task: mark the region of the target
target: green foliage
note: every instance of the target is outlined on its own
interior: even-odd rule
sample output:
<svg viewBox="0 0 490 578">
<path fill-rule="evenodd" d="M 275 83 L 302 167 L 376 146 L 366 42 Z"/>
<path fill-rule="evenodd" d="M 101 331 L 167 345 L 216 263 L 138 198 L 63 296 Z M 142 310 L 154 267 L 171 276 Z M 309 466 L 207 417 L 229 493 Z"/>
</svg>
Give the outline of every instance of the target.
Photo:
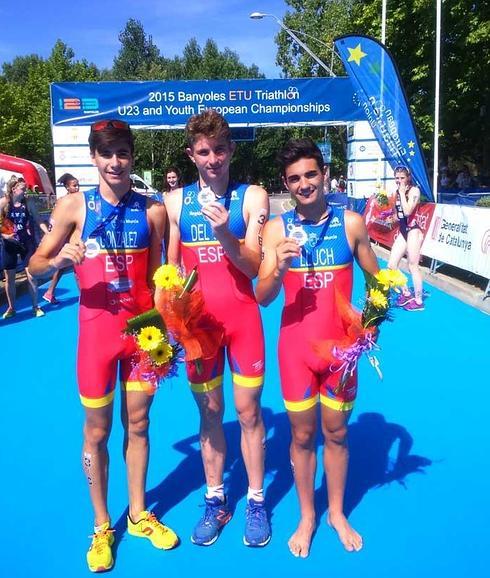
<svg viewBox="0 0 490 578">
<path fill-rule="evenodd" d="M 118 55 L 115 57 L 111 74 L 112 79 L 121 81 L 126 80 L 152 80 L 165 77 L 167 65 L 168 61 L 161 56 L 158 47 L 154 44 L 151 36 L 146 34 L 142 24 L 138 21 L 134 19 L 129 19 L 124 30 L 118 36 L 121 46 Z"/>
<path fill-rule="evenodd" d="M 440 126 L 440 156 L 445 165 L 451 159 L 454 163 L 473 160 L 480 174 L 490 174 L 490 123 L 488 111 L 490 100 L 490 90 L 487 78 L 490 61 L 490 4 L 482 0 L 450 0 L 442 3 L 442 32 Z M 400 0 L 387 4 L 386 46 L 393 55 L 399 70 L 424 150 L 429 158 L 432 154 L 434 122 L 436 6 L 434 0 Z M 285 0 L 292 10 L 284 17 L 284 23 L 312 48 L 328 66 L 332 63 L 331 46 L 335 36 L 351 33 L 366 34 L 379 39 L 381 35 L 381 0 Z M 285 32 L 281 30 L 276 39 L 278 46 L 277 62 L 287 76 L 324 76 L 329 74 L 312 60 Z M 338 58 L 333 57 L 333 71 L 339 75 L 345 74 Z"/>
<path fill-rule="evenodd" d="M 263 77 L 256 66 L 244 66 L 237 54 L 226 48 L 221 50 L 211 38 L 201 48 L 196 39 L 190 39 L 180 57 L 165 58 L 138 20 L 130 19 L 119 35 L 121 46 L 110 70 L 101 70 L 84 60 L 76 60 L 72 49 L 58 39 L 48 59 L 33 54 L 14 58 L 12 62 L 4 64 L 0 80 L 0 151 L 38 161 L 49 169 L 52 165 L 49 88 L 51 82 L 69 81 L 222 79 Z M 489 117 L 490 90 L 487 78 L 490 61 L 490 4 L 481 0 L 452 0 L 443 3 L 443 34 L 440 119 L 441 132 L 440 155 L 442 162 L 474 161 L 480 174 L 490 174 Z M 422 145 L 429 157 L 432 149 L 434 122 L 434 51 L 435 5 L 433 0 L 400 0 L 388 3 L 387 44 L 397 63 L 421 139 Z M 332 51 L 333 39 L 341 34 L 352 33 L 368 34 L 379 38 L 381 27 L 381 0 L 285 0 L 290 8 L 283 21 L 338 75 L 345 74 L 339 58 Z M 235 177 L 263 183 L 272 192 L 282 188 L 275 162 L 276 152 L 289 137 L 310 136 L 317 141 L 324 139 L 323 128 L 259 129 L 255 143 L 239 143 L 233 163 Z M 183 131 L 136 131 L 136 172 L 152 168 L 156 187 L 161 187 L 166 167 L 177 164 L 187 181 L 195 177 L 195 169 L 186 157 Z M 277 61 L 286 77 L 328 76 L 329 72 L 320 66 L 282 30 L 277 35 Z M 344 126 L 328 128 L 333 154 L 331 169 L 332 174 L 345 173 L 346 138 Z"/>
<path fill-rule="evenodd" d="M 485 207 L 490 208 L 490 196 L 486 196 L 482 197 L 476 201 L 475 206 L 480 207 Z"/>
<path fill-rule="evenodd" d="M 40 163 L 49 170 L 52 166 L 52 145 L 50 123 L 50 105 L 49 86 L 51 82 L 68 81 L 89 81 L 98 79 L 98 72 L 96 67 L 84 61 L 74 61 L 74 51 L 58 39 L 48 59 L 43 59 L 35 55 L 15 58 L 12 63 L 3 64 L 3 74 L 0 78 L 0 115 L 2 119 L 0 126 L 0 150 L 5 153 L 27 158 Z"/>
</svg>

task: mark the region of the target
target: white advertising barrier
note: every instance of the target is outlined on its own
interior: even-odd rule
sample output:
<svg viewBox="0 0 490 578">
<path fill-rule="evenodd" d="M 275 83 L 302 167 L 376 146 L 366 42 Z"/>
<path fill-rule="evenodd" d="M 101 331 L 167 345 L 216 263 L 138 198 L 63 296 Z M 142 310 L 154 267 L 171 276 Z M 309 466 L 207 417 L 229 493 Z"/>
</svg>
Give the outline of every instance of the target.
<svg viewBox="0 0 490 578">
<path fill-rule="evenodd" d="M 490 209 L 455 205 L 437 204 L 434 211 L 427 235 L 422 246 L 422 254 L 433 259 L 458 267 L 490 279 Z"/>
</svg>

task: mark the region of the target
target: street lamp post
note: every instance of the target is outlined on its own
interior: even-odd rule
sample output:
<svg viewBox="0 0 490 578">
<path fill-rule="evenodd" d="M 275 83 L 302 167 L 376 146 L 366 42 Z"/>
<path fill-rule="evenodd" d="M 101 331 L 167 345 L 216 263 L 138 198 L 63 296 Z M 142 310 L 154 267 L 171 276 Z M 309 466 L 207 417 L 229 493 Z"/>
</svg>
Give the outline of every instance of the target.
<svg viewBox="0 0 490 578">
<path fill-rule="evenodd" d="M 256 20 L 261 19 L 265 17 L 270 17 L 276 20 L 280 27 L 300 46 L 324 69 L 328 72 L 331 77 L 336 77 L 331 68 L 320 59 L 306 44 L 297 37 L 295 33 L 284 24 L 282 20 L 281 20 L 273 14 L 269 14 L 257 12 L 252 12 L 249 17 Z"/>
</svg>

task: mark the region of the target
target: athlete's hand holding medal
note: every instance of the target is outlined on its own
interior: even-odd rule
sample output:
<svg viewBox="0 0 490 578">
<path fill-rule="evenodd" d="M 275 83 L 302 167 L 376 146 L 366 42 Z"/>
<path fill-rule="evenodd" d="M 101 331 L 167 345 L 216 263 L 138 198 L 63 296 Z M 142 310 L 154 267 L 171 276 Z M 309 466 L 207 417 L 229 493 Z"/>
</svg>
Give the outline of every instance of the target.
<svg viewBox="0 0 490 578">
<path fill-rule="evenodd" d="M 88 257 L 86 244 L 81 239 L 76 242 L 71 242 L 64 244 L 57 256 L 49 260 L 52 267 L 58 270 L 75 265 L 81 264 L 86 256 Z"/>
<path fill-rule="evenodd" d="M 201 207 L 201 212 L 210 224 L 217 237 L 219 237 L 219 233 L 223 230 L 228 230 L 229 216 L 228 210 L 221 204 L 217 200 L 217 196 L 210 186 L 203 186 L 199 192 L 197 197 Z"/>
<path fill-rule="evenodd" d="M 281 240 L 276 247 L 276 252 L 277 268 L 281 273 L 285 273 L 289 268 L 291 264 L 293 258 L 299 256 L 301 251 L 301 247 L 296 239 L 288 237 Z"/>
</svg>

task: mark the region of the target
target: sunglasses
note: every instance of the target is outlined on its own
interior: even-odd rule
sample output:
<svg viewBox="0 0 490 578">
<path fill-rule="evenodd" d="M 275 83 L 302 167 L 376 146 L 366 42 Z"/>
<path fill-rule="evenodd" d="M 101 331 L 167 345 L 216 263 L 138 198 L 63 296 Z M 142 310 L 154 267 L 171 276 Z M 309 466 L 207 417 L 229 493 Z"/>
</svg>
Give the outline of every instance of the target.
<svg viewBox="0 0 490 578">
<path fill-rule="evenodd" d="M 124 121 L 116 120 L 101 120 L 96 122 L 91 125 L 91 132 L 96 132 L 105 130 L 110 129 L 117 129 L 121 130 L 130 131 L 130 125 Z"/>
</svg>

